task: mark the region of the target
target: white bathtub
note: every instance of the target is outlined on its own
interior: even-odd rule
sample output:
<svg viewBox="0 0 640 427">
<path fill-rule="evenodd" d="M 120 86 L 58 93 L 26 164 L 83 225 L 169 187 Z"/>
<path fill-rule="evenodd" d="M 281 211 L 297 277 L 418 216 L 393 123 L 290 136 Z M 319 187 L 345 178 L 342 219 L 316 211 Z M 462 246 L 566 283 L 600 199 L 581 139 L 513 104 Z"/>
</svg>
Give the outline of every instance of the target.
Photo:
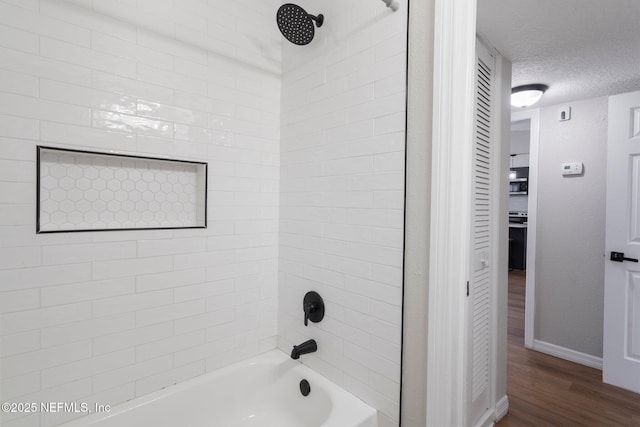
<svg viewBox="0 0 640 427">
<path fill-rule="evenodd" d="M 140 398 L 113 407 L 109 413 L 97 413 L 63 424 L 67 427 L 95 426 L 100 427 L 136 427 L 143 426 L 166 427 L 315 427 L 378 427 L 377 418 L 375 410 L 333 383 L 278 350 L 274 350 L 259 356 L 178 384 Z M 310 383 L 311 391 L 307 398 L 301 394 L 299 384 L 304 378 Z"/>
</svg>

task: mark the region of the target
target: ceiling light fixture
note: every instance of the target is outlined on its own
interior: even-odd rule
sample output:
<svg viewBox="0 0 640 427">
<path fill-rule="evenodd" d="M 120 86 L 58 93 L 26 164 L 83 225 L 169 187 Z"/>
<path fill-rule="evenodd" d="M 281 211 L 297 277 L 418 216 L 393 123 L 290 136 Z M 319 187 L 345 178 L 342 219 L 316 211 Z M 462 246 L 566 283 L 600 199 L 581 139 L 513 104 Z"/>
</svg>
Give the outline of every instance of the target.
<svg viewBox="0 0 640 427">
<path fill-rule="evenodd" d="M 511 105 L 520 108 L 525 108 L 537 103 L 548 88 L 548 86 L 543 84 L 529 84 L 512 88 L 511 101 Z"/>
</svg>

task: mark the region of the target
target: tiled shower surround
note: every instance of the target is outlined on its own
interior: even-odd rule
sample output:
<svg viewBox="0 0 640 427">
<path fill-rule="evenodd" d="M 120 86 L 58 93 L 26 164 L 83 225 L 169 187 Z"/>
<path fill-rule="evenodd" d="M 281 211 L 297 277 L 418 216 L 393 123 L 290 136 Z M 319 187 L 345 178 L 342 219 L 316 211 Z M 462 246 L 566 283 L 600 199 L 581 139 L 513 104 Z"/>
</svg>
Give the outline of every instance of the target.
<svg viewBox="0 0 640 427">
<path fill-rule="evenodd" d="M 403 2 L 399 11 L 394 13 L 378 0 L 328 1 L 302 0 L 298 3 L 311 14 L 324 13 L 325 21 L 311 44 L 303 48 L 287 43 L 282 46 L 282 90 L 279 312 L 278 323 L 279 347 L 284 350 L 308 338 L 315 338 L 320 348 L 306 363 L 381 411 L 380 427 L 398 425 L 399 412 L 403 237 L 407 5 Z M 326 318 L 320 323 L 304 328 L 300 303 L 306 291 L 313 289 L 325 298 Z"/>
<path fill-rule="evenodd" d="M 101 1 L 20 0 L 0 3 L 0 195 L 0 301 L 2 341 L 0 400 L 118 403 L 275 347 L 276 338 L 280 80 L 280 36 L 271 26 L 279 1 L 212 1 Z M 35 235 L 35 145 L 209 162 L 208 229 L 92 232 L 49 235 Z M 49 426 L 75 414 L 2 414 L 2 426 Z"/>
<path fill-rule="evenodd" d="M 31 402 L 94 402 L 113 405 L 279 346 L 284 350 L 310 336 L 318 339 L 319 353 L 302 357 L 303 361 L 381 411 L 382 426 L 397 425 L 400 339 L 406 9 L 393 14 L 379 0 L 300 1 L 312 13 L 325 13 L 326 21 L 309 47 L 296 47 L 283 40 L 274 21 L 281 0 L 0 0 L 0 401 Z M 36 145 L 205 162 L 209 163 L 207 229 L 86 232 L 36 235 Z M 0 424 L 9 427 L 54 425 L 79 414 L 1 414 Z M 302 325 L 302 295 L 313 288 L 326 298 L 327 315 L 321 324 Z"/>
</svg>

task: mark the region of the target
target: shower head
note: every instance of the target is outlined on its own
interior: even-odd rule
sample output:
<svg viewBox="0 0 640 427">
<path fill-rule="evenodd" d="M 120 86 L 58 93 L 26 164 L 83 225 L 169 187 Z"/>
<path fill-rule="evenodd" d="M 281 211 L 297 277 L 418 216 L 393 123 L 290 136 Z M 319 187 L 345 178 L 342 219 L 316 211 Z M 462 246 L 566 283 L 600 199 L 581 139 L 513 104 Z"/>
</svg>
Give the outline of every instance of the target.
<svg viewBox="0 0 640 427">
<path fill-rule="evenodd" d="M 291 42 L 297 45 L 307 45 L 313 40 L 315 33 L 314 20 L 318 28 L 321 27 L 324 21 L 324 17 L 322 14 L 315 16 L 308 14 L 301 6 L 289 3 L 283 5 L 278 9 L 277 16 L 277 23 L 280 30 L 284 37 Z"/>
</svg>

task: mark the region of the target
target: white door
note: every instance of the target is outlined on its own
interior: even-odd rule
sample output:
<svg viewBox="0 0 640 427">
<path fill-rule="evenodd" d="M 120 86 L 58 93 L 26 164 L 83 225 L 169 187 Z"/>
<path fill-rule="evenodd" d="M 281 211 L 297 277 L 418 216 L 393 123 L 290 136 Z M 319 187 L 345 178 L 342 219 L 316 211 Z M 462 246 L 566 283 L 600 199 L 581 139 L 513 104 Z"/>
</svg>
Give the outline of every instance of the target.
<svg viewBox="0 0 640 427">
<path fill-rule="evenodd" d="M 491 258 L 493 234 L 491 215 L 494 214 L 491 191 L 495 184 L 491 181 L 495 153 L 494 140 L 494 89 L 494 77 L 495 59 L 479 41 L 476 45 L 476 69 L 475 118 L 473 144 L 473 189 L 471 233 L 471 257 L 472 263 L 468 288 L 469 306 L 469 340 L 468 345 L 470 349 L 468 362 L 470 385 L 466 391 L 469 404 L 469 420 L 472 426 L 479 425 L 490 411 L 491 401 L 491 315 L 493 302 L 491 296 L 492 266 L 489 262 Z"/>
<path fill-rule="evenodd" d="M 606 229 L 606 250 L 603 355 L 603 381 L 627 389 L 640 393 L 640 264 L 632 260 L 640 258 L 640 91 L 609 97 L 608 127 Z M 631 260 L 611 261 L 612 252 L 624 253 L 624 257 Z"/>
</svg>

